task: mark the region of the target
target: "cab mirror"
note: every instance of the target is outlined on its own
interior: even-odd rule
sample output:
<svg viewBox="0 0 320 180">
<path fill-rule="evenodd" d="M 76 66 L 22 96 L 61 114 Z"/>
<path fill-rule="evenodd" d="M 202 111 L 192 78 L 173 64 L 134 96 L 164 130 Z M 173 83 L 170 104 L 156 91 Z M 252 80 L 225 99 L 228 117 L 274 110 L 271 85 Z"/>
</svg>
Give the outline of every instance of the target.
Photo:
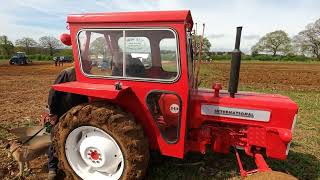
<svg viewBox="0 0 320 180">
<path fill-rule="evenodd" d="M 67 46 L 71 46 L 72 42 L 71 44 L 71 38 L 70 34 L 65 33 L 60 35 L 60 39 L 63 44 Z"/>
</svg>

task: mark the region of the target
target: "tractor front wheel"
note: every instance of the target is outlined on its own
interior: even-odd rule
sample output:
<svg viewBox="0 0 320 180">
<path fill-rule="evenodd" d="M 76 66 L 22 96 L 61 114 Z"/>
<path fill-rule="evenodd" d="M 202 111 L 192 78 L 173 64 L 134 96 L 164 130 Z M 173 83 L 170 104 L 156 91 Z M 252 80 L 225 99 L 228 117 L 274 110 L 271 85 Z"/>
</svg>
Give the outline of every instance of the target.
<svg viewBox="0 0 320 180">
<path fill-rule="evenodd" d="M 132 117 L 122 111 L 117 107 L 112 105 L 100 102 L 95 103 L 79 105 L 73 108 L 60 118 L 58 125 L 54 130 L 54 136 L 53 141 L 57 156 L 59 160 L 59 168 L 64 171 L 68 179 L 104 179 L 108 180 L 125 179 L 142 179 L 147 168 L 149 157 L 149 153 L 148 142 L 140 125 L 135 122 Z"/>
</svg>

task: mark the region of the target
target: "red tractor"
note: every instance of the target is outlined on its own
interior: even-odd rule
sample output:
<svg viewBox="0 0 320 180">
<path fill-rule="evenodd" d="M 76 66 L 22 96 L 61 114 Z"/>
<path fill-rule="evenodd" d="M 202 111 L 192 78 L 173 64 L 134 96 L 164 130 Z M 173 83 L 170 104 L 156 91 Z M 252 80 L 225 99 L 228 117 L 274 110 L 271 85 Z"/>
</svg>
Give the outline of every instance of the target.
<svg viewBox="0 0 320 180">
<path fill-rule="evenodd" d="M 68 16 L 67 20 L 69 24 L 70 34 L 62 34 L 61 41 L 67 45 L 72 45 L 75 62 L 77 81 L 53 85 L 54 90 L 84 95 L 89 97 L 90 102 L 74 107 L 61 117 L 54 135 L 54 144 L 60 163 L 60 167 L 70 179 L 138 179 L 144 177 L 148 165 L 149 155 L 149 150 L 159 150 L 162 155 L 180 158 L 184 158 L 185 154 L 192 151 L 205 154 L 209 150 L 219 153 L 227 153 L 231 150 L 235 152 L 239 166 L 241 177 L 251 174 L 271 171 L 264 159 L 263 154 L 270 158 L 283 160 L 287 157 L 298 110 L 298 105 L 287 97 L 273 94 L 262 94 L 250 92 L 237 92 L 241 54 L 239 49 L 241 28 L 238 28 L 236 47 L 232 59 L 229 88 L 229 92 L 221 90 L 221 85 L 217 83 L 213 84 L 212 89 L 206 89 L 198 88 L 197 77 L 194 66 L 192 33 L 193 23 L 190 11 L 159 11 L 157 12 L 132 12 L 110 13 L 76 14 Z M 253 157 L 258 168 L 251 171 L 244 171 L 238 152 L 239 149 L 244 150 L 247 155 Z"/>
</svg>

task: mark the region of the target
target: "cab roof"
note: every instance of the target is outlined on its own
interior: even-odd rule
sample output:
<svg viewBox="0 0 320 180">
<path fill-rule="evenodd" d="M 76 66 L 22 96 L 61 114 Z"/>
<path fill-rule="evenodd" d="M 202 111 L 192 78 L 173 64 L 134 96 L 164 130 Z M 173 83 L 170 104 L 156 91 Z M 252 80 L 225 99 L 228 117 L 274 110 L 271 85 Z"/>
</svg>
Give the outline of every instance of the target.
<svg viewBox="0 0 320 180">
<path fill-rule="evenodd" d="M 179 10 L 177 11 L 152 11 L 130 12 L 118 12 L 98 13 L 76 14 L 70 14 L 67 19 L 68 24 L 69 23 L 113 23 L 140 22 L 184 22 L 190 24 L 192 27 L 193 23 L 191 14 L 189 10 Z"/>
</svg>

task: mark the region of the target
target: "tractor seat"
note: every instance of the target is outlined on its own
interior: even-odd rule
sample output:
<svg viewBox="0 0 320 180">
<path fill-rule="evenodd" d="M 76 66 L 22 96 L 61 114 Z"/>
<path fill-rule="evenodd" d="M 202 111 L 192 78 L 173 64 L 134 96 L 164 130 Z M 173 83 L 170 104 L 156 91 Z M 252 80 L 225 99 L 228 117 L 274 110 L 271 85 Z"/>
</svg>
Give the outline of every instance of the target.
<svg viewBox="0 0 320 180">
<path fill-rule="evenodd" d="M 133 58 L 129 55 L 128 54 L 126 61 L 126 76 L 131 77 L 146 77 L 145 68 L 142 62 L 137 58 Z M 119 67 L 114 66 L 114 67 L 112 71 L 112 76 L 122 76 L 122 67 L 119 68 Z"/>
<path fill-rule="evenodd" d="M 131 58 L 129 59 L 128 57 L 126 68 L 126 72 L 127 76 L 132 77 L 146 77 L 145 68 L 143 64 L 140 60 L 141 59 L 136 58 L 132 58 L 130 55 Z"/>
</svg>

